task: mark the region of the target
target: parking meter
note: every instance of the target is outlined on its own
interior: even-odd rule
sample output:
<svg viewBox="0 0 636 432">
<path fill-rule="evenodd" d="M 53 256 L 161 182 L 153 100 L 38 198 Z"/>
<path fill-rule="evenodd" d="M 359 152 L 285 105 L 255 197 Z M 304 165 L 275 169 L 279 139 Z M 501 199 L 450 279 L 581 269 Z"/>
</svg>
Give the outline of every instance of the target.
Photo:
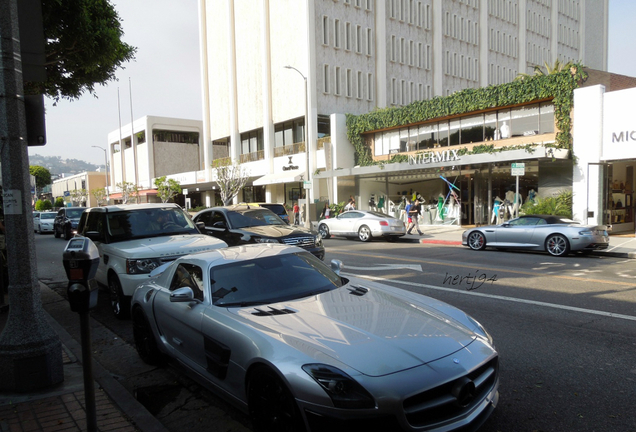
<svg viewBox="0 0 636 432">
<path fill-rule="evenodd" d="M 63 264 L 69 281 L 67 291 L 69 303 L 72 311 L 77 312 L 87 312 L 97 306 L 98 288 L 95 276 L 99 263 L 99 252 L 93 241 L 86 237 L 75 237 L 69 241 L 63 253 Z"/>
</svg>

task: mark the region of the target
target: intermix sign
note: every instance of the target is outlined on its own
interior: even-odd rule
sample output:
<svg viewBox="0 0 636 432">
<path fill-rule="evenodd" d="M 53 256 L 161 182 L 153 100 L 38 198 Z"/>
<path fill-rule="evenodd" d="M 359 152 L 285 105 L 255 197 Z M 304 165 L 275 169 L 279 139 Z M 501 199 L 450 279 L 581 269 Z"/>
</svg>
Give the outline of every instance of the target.
<svg viewBox="0 0 636 432">
<path fill-rule="evenodd" d="M 456 161 L 460 159 L 458 154 L 458 150 L 446 150 L 442 151 L 430 151 L 426 152 L 418 153 L 414 155 L 409 155 L 409 165 L 422 164 L 427 164 L 441 162 L 447 162 Z"/>
<path fill-rule="evenodd" d="M 636 88 L 606 93 L 603 96 L 603 159 L 608 160 L 613 160 L 628 159 L 636 157 L 636 117 L 634 117 L 632 108 L 636 97 Z"/>
</svg>

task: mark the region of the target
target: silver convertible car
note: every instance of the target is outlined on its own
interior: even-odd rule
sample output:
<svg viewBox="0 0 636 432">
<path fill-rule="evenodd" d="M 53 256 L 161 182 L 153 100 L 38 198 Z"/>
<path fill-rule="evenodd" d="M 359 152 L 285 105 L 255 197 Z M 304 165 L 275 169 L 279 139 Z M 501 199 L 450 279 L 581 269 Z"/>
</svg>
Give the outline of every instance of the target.
<svg viewBox="0 0 636 432">
<path fill-rule="evenodd" d="M 351 210 L 340 214 L 334 218 L 319 220 L 318 230 L 323 238 L 328 238 L 332 235 L 338 235 L 348 237 L 357 237 L 364 242 L 369 241 L 374 237 L 383 237 L 388 241 L 393 241 L 406 234 L 406 227 L 402 221 L 391 216 L 375 211 Z"/>
<path fill-rule="evenodd" d="M 489 226 L 477 227 L 464 231 L 462 235 L 462 244 L 474 250 L 482 250 L 488 247 L 503 249 L 522 249 L 540 251 L 545 251 L 554 256 L 565 256 L 572 252 L 577 251 L 588 253 L 594 250 L 600 250 L 607 249 L 609 245 L 609 237 L 605 226 L 586 226 L 572 220 L 560 216 L 542 215 L 526 215 L 495 226 Z"/>
<path fill-rule="evenodd" d="M 310 253 L 294 246 L 266 244 L 238 246 L 184 256 L 154 270 L 149 280 L 138 287 L 133 297 L 132 312 L 135 345 L 140 357 L 146 362 L 155 363 L 168 356 L 184 366 L 195 379 L 251 415 L 255 431 L 274 431 L 335 430 L 334 425 L 370 430 L 443 431 L 475 429 L 485 421 L 497 404 L 499 379 L 498 355 L 490 336 L 476 320 L 454 307 L 423 295 L 352 277 L 339 276 L 340 262 L 332 260 L 331 268 Z"/>
</svg>

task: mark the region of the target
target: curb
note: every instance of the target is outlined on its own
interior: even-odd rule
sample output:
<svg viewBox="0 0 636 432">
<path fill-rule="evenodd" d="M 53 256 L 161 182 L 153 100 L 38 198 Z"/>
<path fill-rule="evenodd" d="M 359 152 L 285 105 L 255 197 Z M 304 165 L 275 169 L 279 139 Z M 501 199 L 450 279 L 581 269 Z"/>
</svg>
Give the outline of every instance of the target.
<svg viewBox="0 0 636 432">
<path fill-rule="evenodd" d="M 431 239 L 433 240 L 424 239 L 420 239 L 420 244 L 431 244 L 452 245 L 462 245 L 461 241 L 443 240 L 439 240 Z"/>
</svg>

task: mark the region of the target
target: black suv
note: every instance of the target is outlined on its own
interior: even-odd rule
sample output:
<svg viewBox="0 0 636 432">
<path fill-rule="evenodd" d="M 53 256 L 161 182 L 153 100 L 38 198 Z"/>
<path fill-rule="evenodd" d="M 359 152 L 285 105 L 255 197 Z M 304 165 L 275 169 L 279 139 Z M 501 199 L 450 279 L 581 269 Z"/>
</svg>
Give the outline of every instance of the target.
<svg viewBox="0 0 636 432">
<path fill-rule="evenodd" d="M 59 209 L 54 221 L 53 226 L 54 237 L 59 238 L 62 236 L 65 240 L 69 240 L 76 234 L 79 221 L 81 216 L 87 208 L 85 207 L 64 207 Z"/>
<path fill-rule="evenodd" d="M 201 221 L 204 226 L 203 231 L 207 234 L 218 238 L 224 241 L 230 246 L 251 243 L 281 243 L 300 247 L 310 252 L 320 259 L 324 260 L 324 248 L 322 242 L 322 238 L 319 233 L 305 228 L 286 224 L 281 218 L 268 209 L 255 205 L 237 205 L 233 206 L 216 207 L 199 212 L 194 217 L 194 221 L 198 226 Z"/>
</svg>

